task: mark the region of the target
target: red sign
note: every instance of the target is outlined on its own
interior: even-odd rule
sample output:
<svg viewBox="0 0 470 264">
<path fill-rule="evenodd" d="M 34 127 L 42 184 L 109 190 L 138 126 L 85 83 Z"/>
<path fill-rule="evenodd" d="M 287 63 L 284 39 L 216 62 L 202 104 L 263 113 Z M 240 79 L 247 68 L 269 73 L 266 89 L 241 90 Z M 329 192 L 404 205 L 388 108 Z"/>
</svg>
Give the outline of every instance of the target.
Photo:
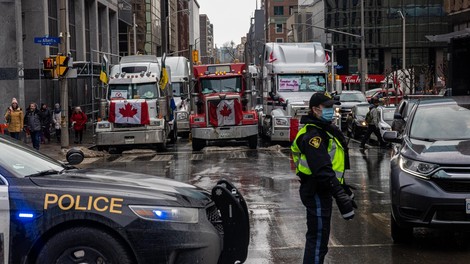
<svg viewBox="0 0 470 264">
<path fill-rule="evenodd" d="M 353 83 L 351 84 L 357 83 L 357 84 L 361 82 L 360 79 L 361 78 L 357 75 L 340 75 L 340 80 L 341 78 L 342 83 Z M 370 74 L 366 77 L 365 83 L 381 83 L 385 81 L 385 77 L 384 75 Z"/>
</svg>

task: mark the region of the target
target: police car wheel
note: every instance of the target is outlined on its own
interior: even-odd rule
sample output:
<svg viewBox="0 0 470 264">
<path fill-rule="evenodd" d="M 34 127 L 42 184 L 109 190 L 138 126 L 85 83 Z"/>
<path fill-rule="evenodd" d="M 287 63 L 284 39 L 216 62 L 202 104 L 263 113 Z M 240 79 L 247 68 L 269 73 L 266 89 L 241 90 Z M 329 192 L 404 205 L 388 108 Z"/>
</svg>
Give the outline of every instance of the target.
<svg viewBox="0 0 470 264">
<path fill-rule="evenodd" d="M 107 233 L 97 229 L 84 227 L 78 227 L 69 229 L 57 234 L 50 239 L 48 241 L 40 251 L 35 264 L 54 263 L 61 263 L 65 264 L 74 263 L 99 263 L 103 264 L 110 263 L 129 264 L 134 262 L 128 253 L 127 249 L 118 241 Z"/>
</svg>

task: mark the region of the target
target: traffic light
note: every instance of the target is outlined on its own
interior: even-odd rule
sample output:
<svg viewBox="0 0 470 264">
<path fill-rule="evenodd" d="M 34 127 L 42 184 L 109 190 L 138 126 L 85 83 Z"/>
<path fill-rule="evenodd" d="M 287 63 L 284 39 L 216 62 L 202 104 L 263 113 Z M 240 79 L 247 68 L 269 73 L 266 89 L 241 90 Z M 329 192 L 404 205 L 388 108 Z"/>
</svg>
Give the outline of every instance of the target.
<svg viewBox="0 0 470 264">
<path fill-rule="evenodd" d="M 49 79 L 54 79 L 55 77 L 55 62 L 54 58 L 52 58 L 48 57 L 43 60 L 43 72 L 44 78 Z"/>
<path fill-rule="evenodd" d="M 197 63 L 199 60 L 199 55 L 198 50 L 193 50 L 192 55 L 193 63 Z"/>
<path fill-rule="evenodd" d="M 68 66 L 69 57 L 60 55 L 57 55 L 56 58 L 56 66 L 55 71 L 56 69 L 56 74 L 57 78 L 64 77 L 65 77 L 69 67 Z"/>
</svg>

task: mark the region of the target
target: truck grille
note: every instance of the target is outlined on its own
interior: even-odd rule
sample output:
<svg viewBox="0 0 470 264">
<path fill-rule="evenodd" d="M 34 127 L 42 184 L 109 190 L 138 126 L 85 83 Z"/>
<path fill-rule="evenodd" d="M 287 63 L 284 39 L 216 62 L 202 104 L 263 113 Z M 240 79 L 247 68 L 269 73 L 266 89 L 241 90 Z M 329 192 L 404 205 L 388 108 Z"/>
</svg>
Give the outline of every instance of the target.
<svg viewBox="0 0 470 264">
<path fill-rule="evenodd" d="M 223 235 L 224 233 L 221 216 L 219 211 L 215 204 L 213 204 L 206 208 L 206 214 L 208 219 L 214 226 L 219 233 L 219 234 Z"/>
<path fill-rule="evenodd" d="M 207 104 L 206 108 L 208 112 L 208 116 L 207 125 L 210 126 L 214 124 L 217 124 L 217 120 L 219 115 L 227 115 L 232 114 L 232 111 L 242 111 L 240 106 L 239 108 L 235 107 L 235 104 L 240 104 L 240 102 L 238 98 L 229 98 L 223 99 L 232 105 L 232 108 L 228 108 L 218 109 L 219 105 L 222 100 L 222 99 L 218 98 L 210 98 L 207 100 Z M 242 113 L 235 112 L 235 116 L 238 115 L 244 116 L 243 115 Z M 235 125 L 233 124 L 223 124 L 220 126 Z"/>
<path fill-rule="evenodd" d="M 119 123 L 115 123 L 113 124 L 114 128 L 119 129 L 124 129 L 141 128 L 145 127 L 145 125 L 137 124 L 131 124 Z"/>
</svg>

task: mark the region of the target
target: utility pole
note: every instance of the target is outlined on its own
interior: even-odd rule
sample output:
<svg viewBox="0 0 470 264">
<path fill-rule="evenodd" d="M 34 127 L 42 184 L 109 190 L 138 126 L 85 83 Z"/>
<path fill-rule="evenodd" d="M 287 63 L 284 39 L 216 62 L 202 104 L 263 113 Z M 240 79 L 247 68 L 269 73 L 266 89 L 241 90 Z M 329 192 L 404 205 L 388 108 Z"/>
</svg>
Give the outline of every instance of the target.
<svg viewBox="0 0 470 264">
<path fill-rule="evenodd" d="M 136 48 L 137 42 L 136 38 L 137 36 L 136 31 L 137 27 L 136 22 L 136 16 L 134 12 L 133 14 L 133 35 L 134 55 L 137 55 L 137 46 Z"/>
<path fill-rule="evenodd" d="M 361 0 L 361 54 L 360 73 L 360 78 L 361 90 L 364 95 L 365 93 L 365 80 L 366 76 L 365 69 L 366 66 L 365 61 L 365 42 L 364 23 L 364 0 Z"/>
<path fill-rule="evenodd" d="M 24 78 L 24 72 L 23 49 L 23 34 L 22 27 L 23 29 L 22 22 L 22 8 L 21 1 L 15 1 L 15 10 L 16 30 L 16 42 L 17 60 L 18 82 L 18 99 L 21 104 L 24 104 L 25 110 L 29 105 L 25 101 Z"/>
<path fill-rule="evenodd" d="M 62 120 L 61 127 L 61 148 L 69 148 L 69 126 L 68 113 L 69 109 L 68 102 L 68 92 L 67 77 L 63 76 L 59 77 L 60 97 L 61 104 L 62 108 L 61 115 Z M 62 37 L 62 45 L 60 45 L 60 52 L 64 56 L 69 56 L 68 34 L 68 21 L 67 0 L 60 0 L 59 13 L 60 11 L 60 33 Z M 59 67 L 59 65 L 56 66 Z"/>
</svg>

